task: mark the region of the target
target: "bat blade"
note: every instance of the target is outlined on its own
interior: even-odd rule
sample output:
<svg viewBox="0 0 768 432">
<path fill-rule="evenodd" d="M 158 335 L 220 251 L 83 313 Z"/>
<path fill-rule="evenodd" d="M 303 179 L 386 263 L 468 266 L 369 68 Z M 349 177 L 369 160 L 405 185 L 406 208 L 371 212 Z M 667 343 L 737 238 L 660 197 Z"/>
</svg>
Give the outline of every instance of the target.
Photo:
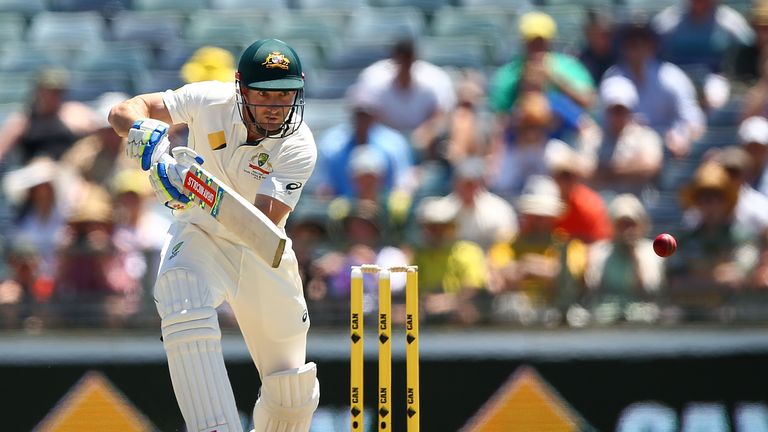
<svg viewBox="0 0 768 432">
<path fill-rule="evenodd" d="M 199 164 L 192 164 L 184 180 L 184 188 L 196 197 L 201 208 L 221 224 L 274 268 L 279 267 L 286 243 L 286 236 L 272 221 L 252 204 L 227 185 L 205 170 Z"/>
</svg>

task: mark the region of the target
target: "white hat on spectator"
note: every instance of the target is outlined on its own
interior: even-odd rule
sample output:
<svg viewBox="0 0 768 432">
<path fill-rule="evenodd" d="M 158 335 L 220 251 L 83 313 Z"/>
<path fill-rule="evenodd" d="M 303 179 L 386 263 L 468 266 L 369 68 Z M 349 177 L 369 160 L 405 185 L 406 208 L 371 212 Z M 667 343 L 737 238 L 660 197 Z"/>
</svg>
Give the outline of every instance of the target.
<svg viewBox="0 0 768 432">
<path fill-rule="evenodd" d="M 346 100 L 349 107 L 354 111 L 365 112 L 371 114 L 376 114 L 379 109 L 379 103 L 374 93 L 366 90 L 359 84 L 354 84 L 347 89 L 346 96 Z"/>
<path fill-rule="evenodd" d="M 378 176 L 382 176 L 386 169 L 387 162 L 382 152 L 367 144 L 354 147 L 350 154 L 348 168 L 353 176 L 365 174 L 373 174 Z"/>
<path fill-rule="evenodd" d="M 617 195 L 611 202 L 608 209 L 612 220 L 617 221 L 621 219 L 628 219 L 640 224 L 649 224 L 649 218 L 646 209 L 638 198 L 635 195 L 628 193 Z"/>
<path fill-rule="evenodd" d="M 517 203 L 520 213 L 525 214 L 541 216 L 557 217 L 561 215 L 565 209 L 565 205 L 561 198 L 560 190 L 554 180 L 550 176 L 536 175 L 530 175 L 527 180 Z"/>
<path fill-rule="evenodd" d="M 443 197 L 432 196 L 434 197 L 426 197 L 422 198 L 417 207 L 416 212 L 417 221 L 423 224 L 446 224 L 453 223 L 458 215 L 458 208 L 454 202 Z"/>
<path fill-rule="evenodd" d="M 53 183 L 57 173 L 57 163 L 49 157 L 40 156 L 32 159 L 27 165 L 7 173 L 3 180 L 3 191 L 8 199 L 15 204 L 21 203 L 25 198 L 28 190 L 36 186 L 47 183 Z"/>
<path fill-rule="evenodd" d="M 105 92 L 96 99 L 93 105 L 94 111 L 94 129 L 101 129 L 111 127 L 108 121 L 108 116 L 112 107 L 130 98 L 127 94 L 120 92 Z"/>
<path fill-rule="evenodd" d="M 623 106 L 631 110 L 635 108 L 638 102 L 638 95 L 636 87 L 628 78 L 621 76 L 612 76 L 603 80 L 600 86 L 599 93 L 601 102 L 604 107 L 619 106 Z"/>
<path fill-rule="evenodd" d="M 738 132 L 738 134 L 742 144 L 757 143 L 764 145 L 768 145 L 768 119 L 761 116 L 753 116 L 744 120 L 740 125 Z"/>
</svg>

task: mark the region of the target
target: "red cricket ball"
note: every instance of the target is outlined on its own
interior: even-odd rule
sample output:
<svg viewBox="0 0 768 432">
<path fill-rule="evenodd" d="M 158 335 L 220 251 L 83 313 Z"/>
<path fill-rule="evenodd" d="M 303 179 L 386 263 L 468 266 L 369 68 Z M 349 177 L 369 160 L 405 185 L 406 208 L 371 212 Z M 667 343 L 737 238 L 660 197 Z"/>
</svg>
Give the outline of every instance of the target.
<svg viewBox="0 0 768 432">
<path fill-rule="evenodd" d="M 661 257 L 669 257 L 676 251 L 677 247 L 677 243 L 675 239 L 671 234 L 665 233 L 660 233 L 655 239 L 653 243 L 653 248 L 656 254 Z"/>
</svg>

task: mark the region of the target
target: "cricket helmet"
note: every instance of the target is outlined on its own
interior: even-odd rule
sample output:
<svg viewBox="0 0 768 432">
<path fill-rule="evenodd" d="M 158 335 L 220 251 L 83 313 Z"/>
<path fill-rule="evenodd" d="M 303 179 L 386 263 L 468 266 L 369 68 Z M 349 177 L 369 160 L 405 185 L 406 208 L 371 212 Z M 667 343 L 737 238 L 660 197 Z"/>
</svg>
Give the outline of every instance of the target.
<svg viewBox="0 0 768 432">
<path fill-rule="evenodd" d="M 238 104 L 242 107 L 257 107 L 261 105 L 249 103 L 240 90 L 242 88 L 265 91 L 297 91 L 293 102 L 290 106 L 291 110 L 286 117 L 282 127 L 275 131 L 268 131 L 255 119 L 249 109 L 241 110 L 241 117 L 244 110 L 248 118 L 243 118 L 244 123 L 255 125 L 258 131 L 267 137 L 285 137 L 295 132 L 303 121 L 304 105 L 304 78 L 301 62 L 295 50 L 283 41 L 276 39 L 261 39 L 248 46 L 240 57 L 236 75 L 236 82 L 238 90 Z"/>
</svg>

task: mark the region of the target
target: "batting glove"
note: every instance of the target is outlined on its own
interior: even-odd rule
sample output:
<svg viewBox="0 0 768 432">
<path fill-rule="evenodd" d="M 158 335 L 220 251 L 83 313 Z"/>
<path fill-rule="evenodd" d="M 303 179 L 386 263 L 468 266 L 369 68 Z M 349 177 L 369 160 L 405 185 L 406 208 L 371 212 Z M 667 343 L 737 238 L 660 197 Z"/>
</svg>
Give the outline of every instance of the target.
<svg viewBox="0 0 768 432">
<path fill-rule="evenodd" d="M 126 153 L 128 157 L 139 161 L 142 170 L 149 171 L 151 167 L 158 162 L 163 154 L 167 154 L 170 144 L 167 134 L 169 129 L 169 125 L 161 121 L 153 119 L 140 119 L 135 122 L 130 129 L 128 134 L 126 148 Z"/>
<path fill-rule="evenodd" d="M 192 163 L 203 164 L 203 159 L 194 150 L 184 147 L 178 147 L 173 150 L 174 157 L 167 154 L 162 155 L 157 163 L 153 164 L 150 173 L 149 180 L 159 201 L 172 210 L 183 211 L 190 207 L 195 203 L 189 197 L 187 192 L 184 187 L 184 179 L 188 170 Z"/>
</svg>

